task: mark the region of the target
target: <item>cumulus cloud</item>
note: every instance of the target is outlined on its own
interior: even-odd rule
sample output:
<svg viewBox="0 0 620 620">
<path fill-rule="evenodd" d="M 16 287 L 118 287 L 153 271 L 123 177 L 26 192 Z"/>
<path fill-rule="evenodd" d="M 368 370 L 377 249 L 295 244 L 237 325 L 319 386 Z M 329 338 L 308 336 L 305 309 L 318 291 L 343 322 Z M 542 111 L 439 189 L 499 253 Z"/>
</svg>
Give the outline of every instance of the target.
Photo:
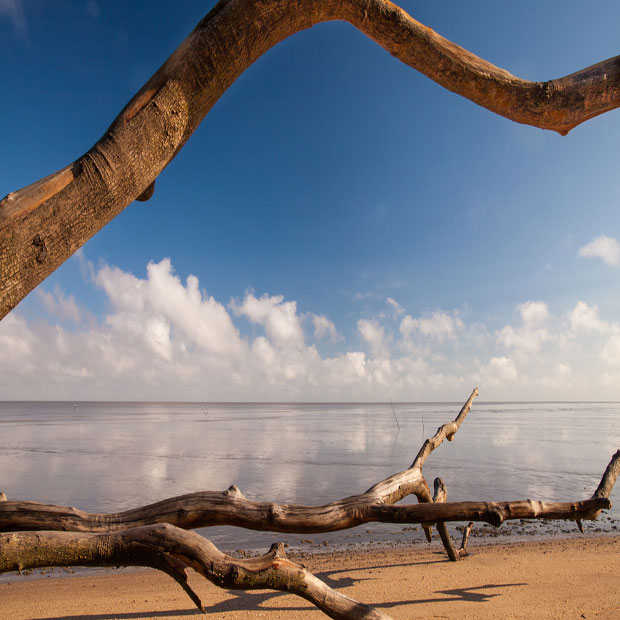
<svg viewBox="0 0 620 620">
<path fill-rule="evenodd" d="M 608 323 L 600 319 L 597 305 L 590 305 L 580 300 L 570 313 L 570 324 L 571 332 L 575 335 L 582 331 L 587 332 L 606 333 L 610 331 L 611 327 Z"/>
<path fill-rule="evenodd" d="M 76 323 L 81 321 L 81 314 L 73 295 L 65 296 L 58 286 L 54 286 L 53 294 L 42 289 L 38 289 L 37 293 L 49 313 L 62 319 L 68 319 Z"/>
<path fill-rule="evenodd" d="M 517 381 L 518 375 L 514 361 L 507 357 L 493 357 L 481 370 L 481 381 L 493 387 L 505 387 L 510 386 Z"/>
<path fill-rule="evenodd" d="M 620 263 L 620 245 L 616 239 L 605 235 L 600 235 L 587 244 L 581 247 L 578 252 L 579 257 L 599 258 L 605 262 L 608 266 L 618 266 Z"/>
<path fill-rule="evenodd" d="M 314 329 L 314 338 L 318 340 L 328 337 L 333 344 L 341 338 L 333 322 L 324 316 L 311 314 L 311 316 Z"/>
<path fill-rule="evenodd" d="M 226 304 L 206 292 L 196 276 L 178 277 L 169 258 L 149 264 L 141 277 L 107 264 L 96 270 L 81 256 L 87 280 L 106 294 L 106 312 L 97 319 L 83 303 L 56 287 L 52 291 L 42 288 L 36 297 L 47 316 L 28 321 L 17 309 L 0 322 L 0 398 L 11 399 L 260 400 L 386 400 L 390 395 L 401 400 L 460 400 L 476 384 L 487 399 L 522 398 L 525 387 L 529 398 L 617 398 L 620 369 L 620 324 L 604 319 L 595 305 L 580 301 L 566 313 L 554 316 L 543 301 L 526 301 L 515 308 L 515 321 L 494 332 L 481 322 L 466 324 L 456 311 L 437 310 L 415 317 L 399 305 L 405 316 L 380 314 L 355 320 L 352 331 L 358 346 L 348 344 L 329 317 L 314 313 L 282 295 L 248 293 Z"/>
<path fill-rule="evenodd" d="M 385 334 L 385 328 L 376 321 L 372 320 L 360 319 L 357 324 L 358 330 L 362 337 L 370 346 L 372 352 L 375 357 L 386 357 L 388 354 L 388 349 Z"/>
<path fill-rule="evenodd" d="M 497 342 L 508 349 L 513 349 L 517 355 L 523 359 L 539 352 L 544 343 L 554 338 L 546 325 L 549 319 L 549 311 L 547 305 L 541 301 L 528 301 L 519 305 L 518 309 L 522 325 L 515 327 L 508 324 L 497 333 Z"/>
<path fill-rule="evenodd" d="M 463 328 L 463 323 L 459 318 L 442 311 L 436 310 L 429 315 L 421 318 L 415 318 L 410 315 L 406 315 L 402 320 L 400 324 L 400 333 L 407 338 L 416 335 L 441 341 L 447 338 L 454 338 L 457 332 Z"/>
<path fill-rule="evenodd" d="M 302 348 L 304 344 L 304 335 L 299 315 L 297 313 L 297 306 L 295 301 L 285 302 L 283 295 L 273 296 L 264 295 L 260 298 L 256 298 L 252 293 L 248 293 L 240 304 L 233 302 L 231 306 L 234 312 L 239 316 L 244 316 L 254 323 L 262 326 L 270 340 L 280 348 Z"/>
</svg>

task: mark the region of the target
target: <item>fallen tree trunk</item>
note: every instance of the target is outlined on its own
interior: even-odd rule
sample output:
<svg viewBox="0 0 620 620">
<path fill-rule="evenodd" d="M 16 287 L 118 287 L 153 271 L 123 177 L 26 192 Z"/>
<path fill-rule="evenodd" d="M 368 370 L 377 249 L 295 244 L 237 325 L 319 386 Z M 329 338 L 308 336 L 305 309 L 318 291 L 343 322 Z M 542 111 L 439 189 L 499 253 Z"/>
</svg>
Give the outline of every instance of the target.
<svg viewBox="0 0 620 620">
<path fill-rule="evenodd" d="M 620 57 L 615 57 L 567 76 L 545 82 L 531 82 L 516 77 L 438 35 L 388 0 L 221 0 L 130 101 L 99 141 L 72 164 L 25 188 L 8 194 L 0 203 L 0 319 L 79 248 L 135 199 L 146 200 L 152 196 L 157 175 L 170 163 L 212 107 L 246 68 L 281 40 L 321 22 L 341 20 L 349 22 L 396 57 L 444 87 L 514 121 L 565 134 L 580 123 L 620 106 Z"/>
<path fill-rule="evenodd" d="M 49 566 L 147 566 L 165 571 L 180 583 L 198 607 L 203 609 L 199 598 L 188 585 L 185 570 L 191 567 L 220 587 L 239 589 L 262 589 L 268 587 L 293 593 L 306 598 L 333 618 L 389 618 L 380 612 L 336 592 L 306 571 L 283 557 L 282 548 L 274 548 L 265 556 L 249 560 L 236 560 L 220 552 L 208 540 L 185 530 L 218 525 L 232 525 L 256 530 L 295 533 L 327 532 L 345 529 L 369 522 L 422 524 L 430 541 L 431 526 L 436 525 L 449 559 L 455 561 L 465 556 L 468 537 L 474 522 L 484 522 L 497 526 L 511 519 L 552 519 L 575 520 L 582 532 L 581 520 L 595 518 L 611 505 L 609 497 L 620 471 L 620 449 L 612 457 L 591 499 L 563 503 L 526 500 L 503 502 L 446 502 L 447 490 L 443 480 L 436 478 L 432 497 L 422 471 L 426 459 L 445 439 L 452 440 L 466 417 L 478 392 L 476 387 L 454 421 L 441 426 L 432 438 L 426 440 L 409 469 L 392 475 L 361 494 L 352 496 L 321 506 L 308 506 L 250 501 L 234 486 L 223 492 L 202 492 L 184 495 L 123 512 L 110 514 L 90 513 L 73 508 L 31 502 L 9 501 L 0 491 L 0 531 L 9 533 L 0 535 L 0 573 Z M 464 531 L 461 547 L 457 550 L 451 540 L 445 523 L 453 521 L 471 521 Z M 394 504 L 409 494 L 416 495 L 420 504 L 399 506 Z"/>
<path fill-rule="evenodd" d="M 195 533 L 186 531 L 167 524 L 160 524 L 105 534 L 57 532 L 22 532 L 0 535 L 0 573 L 24 569 L 55 566 L 142 566 L 162 570 L 174 578 L 183 588 L 200 610 L 207 613 L 199 597 L 188 584 L 186 570 L 191 568 L 221 588 L 240 590 L 254 590 L 269 589 L 290 592 L 308 600 L 332 618 L 347 620 L 389 620 L 389 616 L 367 605 L 358 602 L 332 589 L 304 568 L 286 559 L 282 545 L 274 545 L 267 555 L 250 559 L 235 559 L 219 551 L 211 542 Z"/>
<path fill-rule="evenodd" d="M 431 525 L 441 522 L 455 522 L 468 521 L 483 522 L 498 527 L 505 521 L 523 519 L 593 520 L 602 510 L 611 508 L 611 501 L 605 497 L 595 497 L 586 500 L 569 502 L 547 502 L 528 499 L 502 502 L 465 502 L 419 504 L 401 506 L 377 503 L 362 503 L 357 496 L 322 506 L 291 505 L 252 501 L 229 490 L 222 492 L 200 492 L 176 497 L 121 513 L 90 513 L 74 508 L 23 501 L 8 501 L 0 504 L 0 532 L 46 530 L 85 532 L 107 532 L 162 523 L 168 523 L 184 529 L 192 529 L 226 525 L 262 531 L 303 534 L 339 531 L 371 522 Z"/>
<path fill-rule="evenodd" d="M 165 523 L 185 529 L 193 529 L 221 525 L 231 525 L 254 530 L 304 534 L 338 531 L 370 522 L 422 524 L 429 533 L 431 525 L 436 524 L 445 545 L 447 533 L 443 522 L 466 521 L 485 522 L 498 527 L 506 520 L 524 519 L 556 519 L 581 521 L 596 518 L 601 510 L 610 508 L 609 496 L 620 471 L 620 449 L 612 458 L 592 498 L 564 503 L 521 500 L 506 502 L 466 502 L 446 503 L 447 491 L 442 479 L 435 479 L 435 496 L 431 497 L 429 487 L 423 475 L 423 466 L 430 455 L 446 439 L 453 440 L 479 391 L 475 388 L 454 421 L 441 426 L 432 438 L 426 440 L 410 467 L 375 484 L 364 493 L 347 497 L 324 505 L 312 506 L 253 501 L 247 498 L 234 485 L 224 492 L 204 491 L 183 495 L 118 513 L 89 513 L 76 508 L 21 501 L 0 501 L 0 532 L 46 530 L 85 532 L 107 532 Z M 412 493 L 420 503 L 416 505 L 393 505 Z M 455 554 L 446 546 L 452 560 Z"/>
</svg>

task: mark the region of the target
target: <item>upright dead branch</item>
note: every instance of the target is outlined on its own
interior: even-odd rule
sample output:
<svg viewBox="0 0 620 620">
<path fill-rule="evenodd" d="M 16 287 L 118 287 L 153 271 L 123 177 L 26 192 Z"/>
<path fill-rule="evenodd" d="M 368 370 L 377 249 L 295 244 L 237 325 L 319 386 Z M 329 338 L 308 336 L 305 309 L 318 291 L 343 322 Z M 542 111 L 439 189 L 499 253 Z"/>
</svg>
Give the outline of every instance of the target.
<svg viewBox="0 0 620 620">
<path fill-rule="evenodd" d="M 342 20 L 349 22 L 397 58 L 448 89 L 512 120 L 565 134 L 577 124 L 620 106 L 620 56 L 550 82 L 530 82 L 516 77 L 438 35 L 387 0 L 221 0 L 119 114 L 102 138 L 73 164 L 21 190 L 8 194 L 0 203 L 0 319 L 27 294 L 133 200 L 151 197 L 156 177 L 176 155 L 213 105 L 247 67 L 278 42 L 319 22 Z"/>
<path fill-rule="evenodd" d="M 451 561 L 457 561 L 467 555 L 467 545 L 470 533 L 474 523 L 470 521 L 464 529 L 461 547 L 458 549 L 455 548 L 448 531 L 445 521 L 437 521 L 436 526 L 440 537 L 448 556 Z M 445 484 L 440 478 L 436 478 L 434 482 L 434 490 L 433 503 L 443 503 L 447 502 L 447 489 Z"/>
</svg>

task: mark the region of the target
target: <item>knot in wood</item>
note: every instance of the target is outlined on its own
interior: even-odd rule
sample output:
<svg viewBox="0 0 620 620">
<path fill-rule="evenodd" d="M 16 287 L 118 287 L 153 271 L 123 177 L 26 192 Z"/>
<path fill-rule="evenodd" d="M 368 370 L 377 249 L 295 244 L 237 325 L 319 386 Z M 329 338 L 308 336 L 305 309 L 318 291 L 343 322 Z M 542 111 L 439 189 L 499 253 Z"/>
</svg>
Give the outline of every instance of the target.
<svg viewBox="0 0 620 620">
<path fill-rule="evenodd" d="M 225 491 L 224 490 L 224 494 L 226 497 L 237 498 L 244 498 L 244 496 L 240 490 L 237 486 L 233 484 Z"/>
<path fill-rule="evenodd" d="M 489 523 L 495 527 L 499 527 L 503 522 L 505 518 L 505 512 L 503 508 L 497 507 L 489 511 Z"/>
<path fill-rule="evenodd" d="M 39 249 L 39 251 L 36 257 L 37 262 L 42 263 L 47 256 L 47 249 L 44 241 L 38 233 L 33 239 L 32 244 Z"/>
<path fill-rule="evenodd" d="M 274 523 L 281 519 L 282 513 L 282 508 L 278 505 L 274 503 L 269 504 L 268 511 L 268 518 L 270 523 Z"/>
<path fill-rule="evenodd" d="M 282 542 L 278 542 L 272 544 L 269 552 L 274 554 L 274 558 L 279 558 L 281 559 L 286 558 L 286 554 L 284 545 Z"/>
</svg>

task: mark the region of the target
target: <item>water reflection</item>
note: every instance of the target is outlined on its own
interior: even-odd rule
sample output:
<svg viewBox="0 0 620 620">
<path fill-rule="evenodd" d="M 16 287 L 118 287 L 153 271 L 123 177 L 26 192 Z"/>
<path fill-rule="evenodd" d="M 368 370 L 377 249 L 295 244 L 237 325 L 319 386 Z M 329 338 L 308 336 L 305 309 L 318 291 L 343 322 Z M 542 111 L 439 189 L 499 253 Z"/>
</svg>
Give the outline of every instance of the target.
<svg viewBox="0 0 620 620">
<path fill-rule="evenodd" d="M 390 404 L 208 404 L 208 417 L 203 403 L 78 403 L 75 409 L 72 403 L 0 403 L 0 487 L 12 498 L 76 506 L 91 511 L 115 511 L 198 490 L 219 490 L 235 482 L 249 498 L 294 503 L 322 503 L 365 490 L 377 481 L 410 465 L 426 436 L 457 414 L 461 404 L 394 404 L 400 427 L 398 432 Z M 447 442 L 431 456 L 424 470 L 429 481 L 439 474 L 447 484 L 450 500 L 500 500 L 530 498 L 553 500 L 581 499 L 591 496 L 610 457 L 620 445 L 620 405 L 612 403 L 476 404 L 452 444 Z M 233 539 L 225 527 L 209 535 L 228 548 L 265 538 L 263 534 L 235 532 Z M 390 536 L 395 527 L 375 526 L 374 536 Z M 620 517 L 619 509 L 612 509 L 611 517 Z"/>
</svg>

